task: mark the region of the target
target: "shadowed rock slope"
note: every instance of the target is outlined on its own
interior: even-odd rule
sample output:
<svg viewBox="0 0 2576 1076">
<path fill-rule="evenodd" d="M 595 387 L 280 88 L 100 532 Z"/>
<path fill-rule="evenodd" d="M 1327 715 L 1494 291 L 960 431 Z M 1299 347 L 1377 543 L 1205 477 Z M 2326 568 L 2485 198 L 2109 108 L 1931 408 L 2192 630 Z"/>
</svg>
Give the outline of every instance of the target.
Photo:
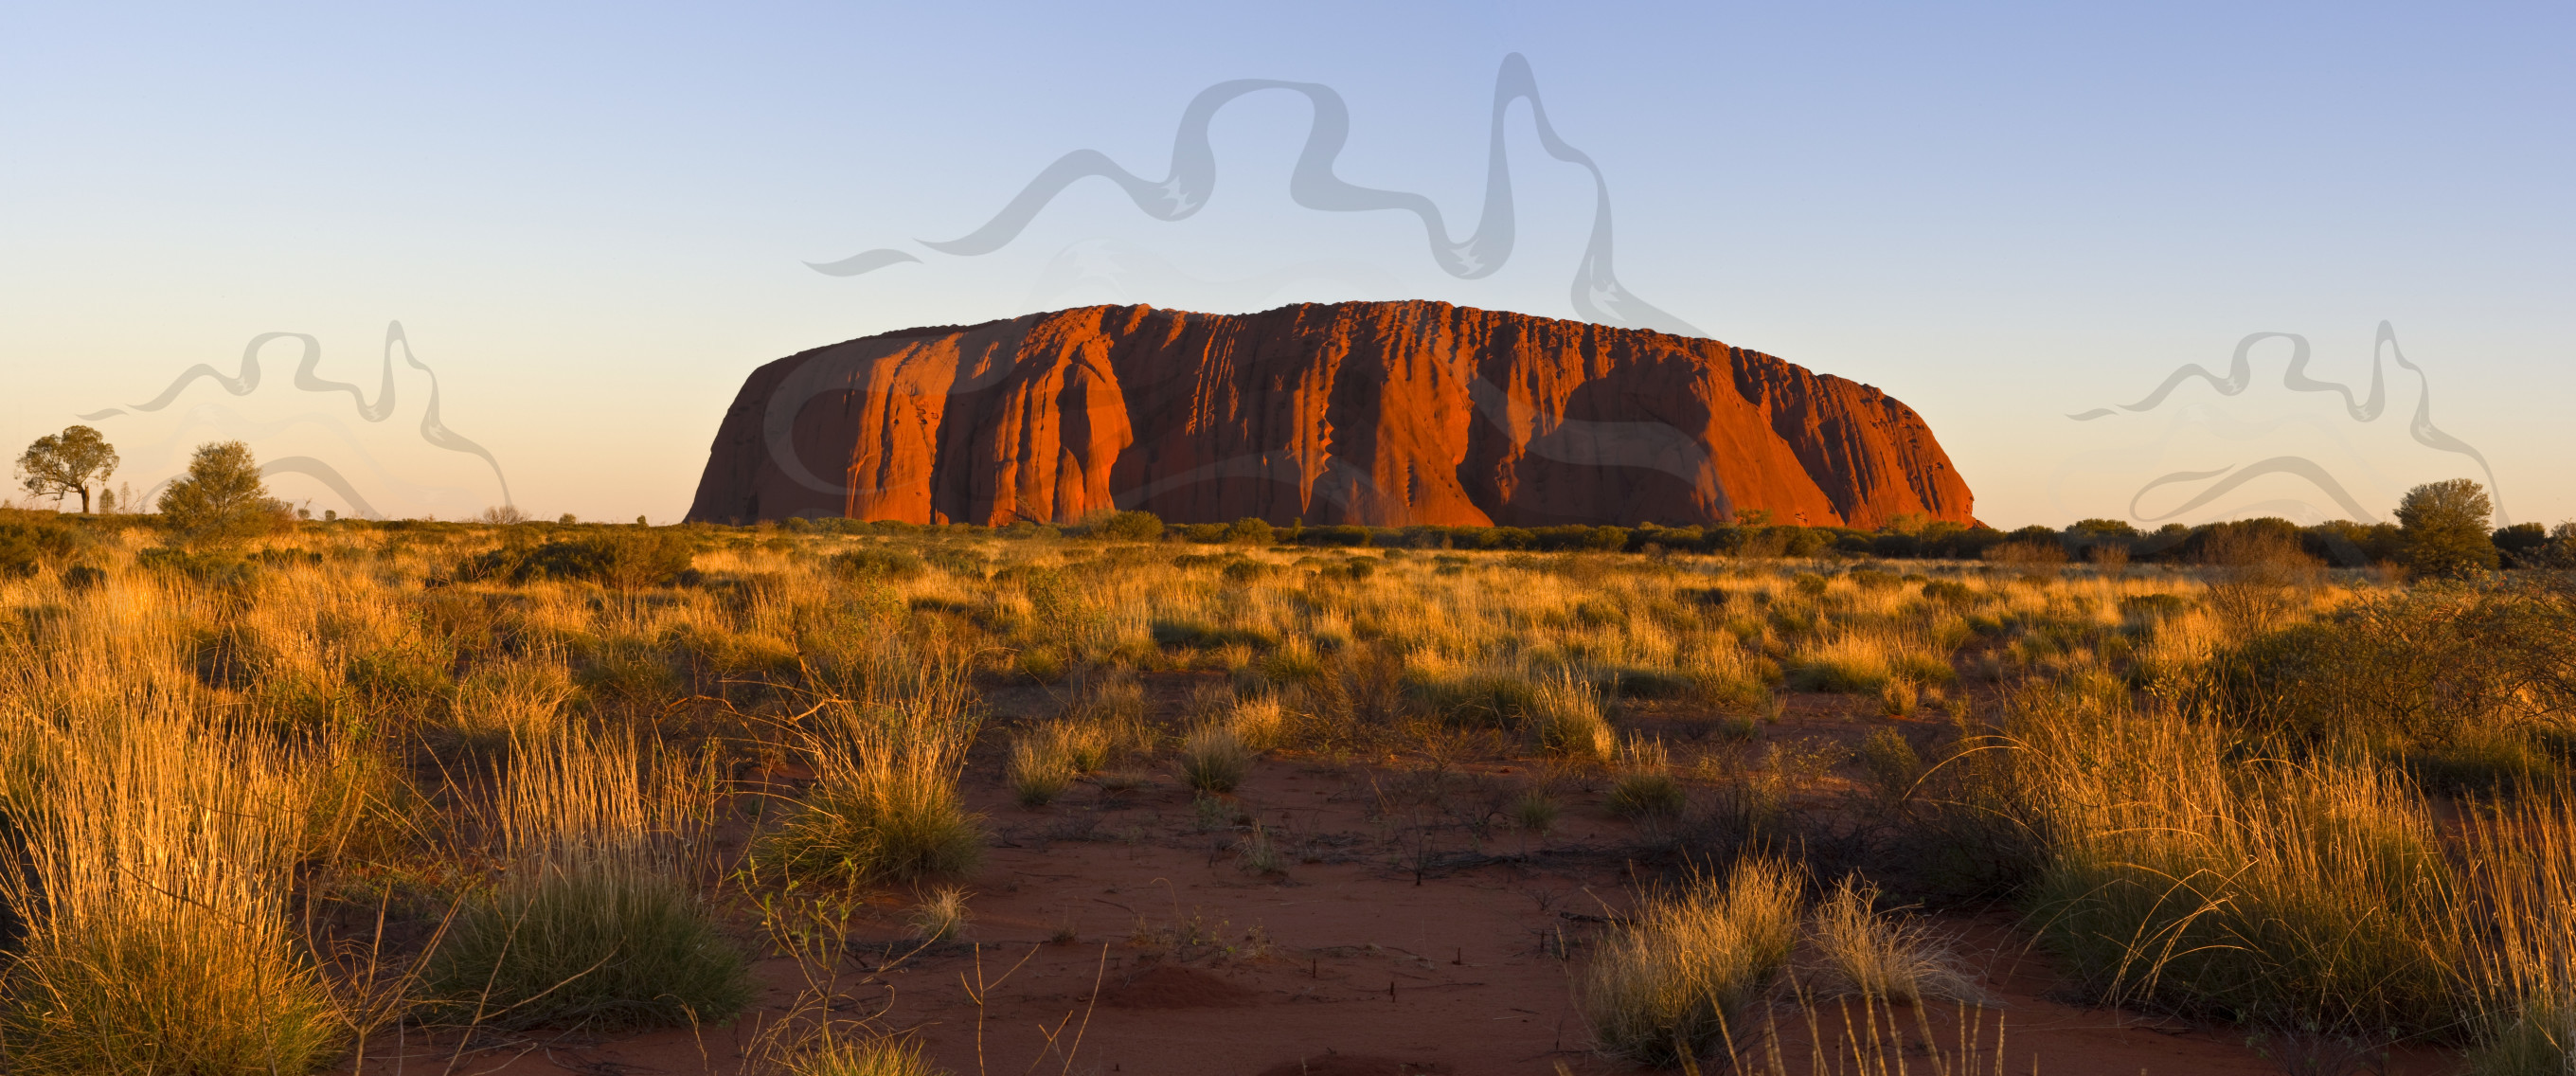
<svg viewBox="0 0 2576 1076">
<path fill-rule="evenodd" d="M 1135 306 L 1086 307 L 973 325 L 895 331 L 800 353 L 756 369 L 723 419 L 689 518 L 729 523 L 817 515 L 932 523 L 1067 522 L 1112 509 L 1144 509 L 1172 522 L 1215 522 L 1255 516 L 1279 523 L 1398 525 L 1707 524 L 1764 508 L 1773 522 L 1876 527 L 1903 513 L 1968 523 L 1973 496 L 1919 415 L 1879 390 L 1716 341 L 1427 302 L 1353 303 L 1218 316 Z"/>
</svg>

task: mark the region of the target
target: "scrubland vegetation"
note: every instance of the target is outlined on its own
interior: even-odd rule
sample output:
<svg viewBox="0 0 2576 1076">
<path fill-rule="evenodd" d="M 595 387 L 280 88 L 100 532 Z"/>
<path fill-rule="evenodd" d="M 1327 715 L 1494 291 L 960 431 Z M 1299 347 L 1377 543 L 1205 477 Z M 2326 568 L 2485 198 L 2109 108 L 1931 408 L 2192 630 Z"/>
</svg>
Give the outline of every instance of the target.
<svg viewBox="0 0 2576 1076">
<path fill-rule="evenodd" d="M 1622 822 L 1639 889 L 1568 969 L 1598 1049 L 1644 1062 L 1759 1065 L 1764 1028 L 1842 1007 L 1982 1000 L 1925 911 L 2007 907 L 2094 999 L 2252 1030 L 2459 1049 L 2478 1073 L 2562 1072 L 2576 1048 L 2576 585 L 2546 566 L 2556 538 L 2500 554 L 2534 570 L 2333 568 L 2287 524 L 2224 525 L 2106 555 L 2100 528 L 1995 539 L 1974 559 L 1904 558 L 1966 531 L 1860 544 L 1585 527 L 1553 551 L 1462 548 L 1525 541 L 1434 529 L 1169 528 L 1129 516 L 1086 531 L 841 524 L 744 528 L 267 521 L 255 536 L 115 515 L 70 524 L 29 516 L 1 524 L 26 569 L 0 574 L 0 797 L 11 854 L 0 1023 L 12 1072 L 315 1072 L 399 1033 L 714 1026 L 749 1011 L 754 956 L 839 950 L 825 893 L 902 892 L 921 947 L 973 936 L 970 879 L 993 831 L 961 789 L 979 773 L 1030 812 L 1081 786 L 1190 788 L 1216 820 L 1247 773 L 1283 760 L 1428 773 L 1508 766 L 1479 825 L 1543 846 L 1580 786 Z M 810 1073 L 930 1071 L 918 1045 L 819 1002 L 766 1016 L 754 1065 Z M 1781 735 L 1786 700 L 1815 692 L 1851 700 L 1874 721 L 1839 739 Z M 1257 823 L 1226 847 L 1255 878 L 1296 869 Z M 1051 712 L 997 721 L 988 694 L 1043 690 Z"/>
</svg>

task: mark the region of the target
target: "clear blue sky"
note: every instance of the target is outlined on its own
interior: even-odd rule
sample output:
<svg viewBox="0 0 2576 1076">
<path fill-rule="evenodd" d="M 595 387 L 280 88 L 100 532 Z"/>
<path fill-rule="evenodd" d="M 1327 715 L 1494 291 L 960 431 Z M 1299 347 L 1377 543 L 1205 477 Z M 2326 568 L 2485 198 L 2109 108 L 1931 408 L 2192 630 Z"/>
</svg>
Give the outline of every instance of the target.
<svg viewBox="0 0 2576 1076">
<path fill-rule="evenodd" d="M 670 520 L 685 509 L 719 417 L 747 370 L 790 352 L 885 329 L 1103 301 L 1250 310 L 1290 301 L 1423 296 L 1570 318 L 1566 287 L 1592 217 L 1589 177 L 1541 152 L 1524 105 L 1508 121 L 1520 243 L 1500 273 L 1464 282 L 1434 269 L 1410 216 L 1300 209 L 1285 184 L 1309 120 L 1304 98 L 1268 91 L 1229 104 L 1211 127 L 1219 180 L 1206 210 L 1179 223 L 1148 220 L 1103 180 L 1077 183 L 1002 251 L 956 258 L 919 245 L 972 232 L 1050 160 L 1085 147 L 1160 179 L 1181 110 L 1202 87 L 1240 77 L 1327 83 L 1352 110 L 1343 179 L 1430 196 L 1463 235 L 1482 205 L 1489 100 L 1504 56 L 1526 55 L 1559 135 L 1600 162 L 1616 209 L 1618 278 L 1634 293 L 1720 339 L 1883 387 L 1927 415 L 1994 523 L 2345 514 L 2316 482 L 2284 470 L 2182 510 L 2194 494 L 2263 459 L 2304 458 L 2379 517 L 2407 484 L 2484 471 L 2408 436 L 2419 383 L 2392 364 L 2382 413 L 2358 422 L 2334 394 L 2285 390 L 2286 341 L 2257 348 L 2241 395 L 2189 381 L 2154 409 L 2077 423 L 2067 414 L 2137 402 L 2186 362 L 2224 374 L 2238 339 L 2262 330 L 2306 335 L 2310 378 L 2366 386 L 2380 321 L 2431 381 L 2433 426 L 2485 455 L 2513 520 L 2576 517 L 2568 409 L 2576 377 L 2576 7 L 2553 5 L 1418 5 L 818 6 L 479 5 L 210 8 L 16 3 L 0 11 L 0 439 L 12 447 L 103 408 L 147 402 L 194 363 L 234 374 L 247 341 L 270 331 L 313 335 L 322 379 L 358 384 L 373 402 L 388 321 L 437 374 L 444 425 L 490 450 L 531 513 Z M 245 435 L 267 456 L 330 460 L 393 514 L 454 514 L 501 500 L 489 467 L 417 435 L 428 379 L 396 361 L 397 407 L 368 423 L 348 394 L 296 391 L 297 343 L 263 350 L 260 388 L 237 397 L 202 379 L 164 409 L 102 419 L 139 490 L 164 477 L 196 439 Z M 883 246 L 924 259 L 852 278 L 805 267 Z M 277 484 L 320 510 L 343 502 L 300 475 Z M 2139 491 L 2162 474 L 2223 472 Z"/>
</svg>

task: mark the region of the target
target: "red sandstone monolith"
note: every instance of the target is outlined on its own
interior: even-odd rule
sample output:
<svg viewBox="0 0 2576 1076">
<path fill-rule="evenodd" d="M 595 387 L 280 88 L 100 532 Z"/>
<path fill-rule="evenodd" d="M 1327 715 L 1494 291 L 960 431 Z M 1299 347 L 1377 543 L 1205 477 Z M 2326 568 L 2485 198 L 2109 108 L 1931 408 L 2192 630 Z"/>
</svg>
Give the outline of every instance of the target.
<svg viewBox="0 0 2576 1076">
<path fill-rule="evenodd" d="M 1711 340 L 1426 302 L 1350 303 L 1217 316 L 1139 306 L 1080 308 L 970 326 L 900 330 L 812 350 L 764 365 L 751 375 L 721 424 L 689 518 L 727 523 L 816 515 L 929 523 L 1069 522 L 1112 509 L 1143 509 L 1172 522 L 1225 522 L 1252 515 L 1277 523 L 1401 525 L 1709 524 L 1758 507 L 1774 522 L 1876 528 L 1901 515 L 1970 523 L 1973 497 L 1920 416 L 1880 390 Z"/>
</svg>

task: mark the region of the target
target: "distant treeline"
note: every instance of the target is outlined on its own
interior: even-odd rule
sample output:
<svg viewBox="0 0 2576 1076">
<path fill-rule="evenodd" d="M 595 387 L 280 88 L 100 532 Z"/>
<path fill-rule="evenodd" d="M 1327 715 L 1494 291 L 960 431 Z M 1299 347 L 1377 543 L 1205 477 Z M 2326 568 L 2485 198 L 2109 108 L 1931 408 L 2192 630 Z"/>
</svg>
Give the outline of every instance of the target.
<svg viewBox="0 0 2576 1076">
<path fill-rule="evenodd" d="M 1482 550 L 1487 551 L 1707 554 L 1756 558 L 1850 558 L 1992 560 L 2030 563 L 2073 562 L 2199 563 L 2232 538 L 2291 544 L 2326 564 L 2355 568 L 2405 559 L 2405 533 L 2396 525 L 2334 521 L 2307 526 L 2274 517 L 2142 530 L 2122 521 L 2090 518 L 2061 529 L 2034 525 L 2010 531 L 1945 522 L 1908 522 L 1876 530 L 1760 524 L 1668 527 L 1647 523 L 1632 527 L 1571 525 L 1538 527 L 1275 525 L 1254 518 L 1229 523 L 1166 524 L 1151 514 L 1131 510 L 1072 524 L 1016 523 L 1001 527 L 802 517 L 760 526 L 792 533 L 986 535 L 1002 538 L 1085 538 L 1225 545 Z M 0 573 L 31 571 L 38 558 L 69 553 L 81 531 L 157 527 L 153 516 L 56 516 L 52 513 L 0 512 Z M 2524 523 L 2489 533 L 2503 567 L 2576 569 L 2576 526 Z M 419 532 L 470 531 L 493 525 L 477 521 L 341 520 L 303 526 Z M 639 528 L 629 524 L 527 522 L 511 525 L 532 540 Z M 670 530 L 716 532 L 754 529 L 690 523 Z M 492 569 L 525 570 L 516 562 Z"/>
<path fill-rule="evenodd" d="M 2232 537 L 2288 542 L 2329 565 L 2359 567 L 2402 559 L 2405 537 L 2398 525 L 2336 521 L 2306 525 L 2275 517 L 2142 530 L 2120 520 L 2087 519 L 2061 529 L 2035 525 L 2010 531 L 1940 521 L 1923 523 L 1907 520 L 1880 530 L 1764 524 L 1667 527 L 1649 523 L 1632 527 L 1571 525 L 1534 527 L 1300 525 L 1278 526 L 1253 518 L 1230 523 L 1166 524 L 1148 512 L 1124 512 L 1072 525 L 1017 523 L 988 530 L 1002 537 L 1086 536 L 1130 540 L 1224 544 L 1552 552 L 1696 553 L 1743 557 L 1924 559 L 2196 563 Z M 2509 567 L 2576 567 L 2576 529 L 2527 523 L 2494 531 L 2490 537 Z M 828 519 L 790 519 L 777 525 L 784 530 L 853 533 L 892 533 L 989 528 Z"/>
</svg>

